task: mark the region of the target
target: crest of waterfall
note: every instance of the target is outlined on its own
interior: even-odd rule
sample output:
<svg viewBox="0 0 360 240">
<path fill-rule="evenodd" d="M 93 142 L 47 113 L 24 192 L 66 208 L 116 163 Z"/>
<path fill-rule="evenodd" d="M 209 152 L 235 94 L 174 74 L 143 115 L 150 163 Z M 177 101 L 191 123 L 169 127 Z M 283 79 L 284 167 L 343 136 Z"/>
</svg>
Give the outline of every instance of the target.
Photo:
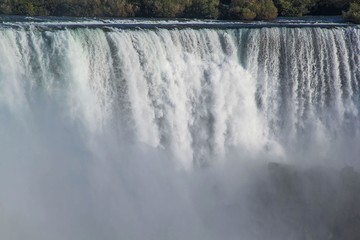
<svg viewBox="0 0 360 240">
<path fill-rule="evenodd" d="M 215 157 L 222 158 L 230 149 L 240 149 L 249 153 L 273 152 L 280 157 L 285 157 L 293 151 L 317 152 L 321 158 L 326 158 L 335 146 L 346 146 L 353 140 L 359 138 L 359 107 L 360 51 L 359 28 L 335 28 L 331 29 L 313 28 L 278 28 L 211 30 L 178 29 L 132 30 L 75 29 L 69 30 L 40 31 L 35 28 L 25 29 L 1 29 L 0 52 L 0 101 L 1 111 L 8 113 L 17 120 L 25 119 L 32 115 L 39 96 L 58 105 L 62 116 L 75 124 L 82 132 L 84 140 L 96 145 L 96 140 L 100 135 L 112 133 L 114 138 L 165 150 L 188 168 L 195 162 L 206 162 Z M 112 144 L 121 144 L 117 139 Z"/>
</svg>

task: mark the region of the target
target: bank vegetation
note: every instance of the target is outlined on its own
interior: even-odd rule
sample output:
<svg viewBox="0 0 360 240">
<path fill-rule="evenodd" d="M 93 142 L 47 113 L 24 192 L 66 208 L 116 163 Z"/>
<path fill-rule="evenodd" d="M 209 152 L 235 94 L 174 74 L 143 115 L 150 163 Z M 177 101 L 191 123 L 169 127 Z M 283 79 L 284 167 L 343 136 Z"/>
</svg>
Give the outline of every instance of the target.
<svg viewBox="0 0 360 240">
<path fill-rule="evenodd" d="M 168 18 L 194 18 L 217 19 L 252 20 L 270 20 L 274 19 L 278 16 L 330 15 L 343 15 L 346 19 L 356 22 L 360 22 L 360 0 L 0 0 L 0 14 L 37 16 L 36 15 L 46 16 L 50 15 L 57 16 L 80 16 L 103 17 L 145 17 Z"/>
</svg>

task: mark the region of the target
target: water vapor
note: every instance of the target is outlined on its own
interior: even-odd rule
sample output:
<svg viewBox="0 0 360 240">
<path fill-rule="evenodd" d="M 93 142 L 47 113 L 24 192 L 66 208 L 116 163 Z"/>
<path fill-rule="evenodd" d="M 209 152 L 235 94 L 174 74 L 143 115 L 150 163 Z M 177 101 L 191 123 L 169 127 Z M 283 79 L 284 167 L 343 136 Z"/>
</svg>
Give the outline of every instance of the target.
<svg viewBox="0 0 360 240">
<path fill-rule="evenodd" d="M 229 240 L 284 239 L 357 239 L 359 190 L 360 120 L 360 31 L 357 27 L 337 28 L 324 28 L 180 29 L 92 29 L 82 28 L 41 30 L 34 27 L 0 28 L 0 237 L 4 239 L 99 240 L 224 239 Z"/>
</svg>

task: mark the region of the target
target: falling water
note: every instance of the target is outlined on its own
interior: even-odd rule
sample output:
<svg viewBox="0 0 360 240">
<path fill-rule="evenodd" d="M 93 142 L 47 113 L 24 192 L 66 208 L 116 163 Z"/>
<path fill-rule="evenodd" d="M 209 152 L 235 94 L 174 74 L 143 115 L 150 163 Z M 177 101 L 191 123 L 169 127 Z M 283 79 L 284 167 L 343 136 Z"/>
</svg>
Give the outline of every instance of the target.
<svg viewBox="0 0 360 240">
<path fill-rule="evenodd" d="M 355 27 L 321 28 L 286 28 L 194 29 L 190 28 L 168 29 L 70 28 L 66 29 L 43 29 L 30 27 L 7 27 L 0 30 L 0 184 L 0 236 L 5 239 L 138 239 L 218 239 L 225 231 L 229 239 L 238 239 L 239 230 L 245 239 L 258 239 L 253 231 L 245 232 L 252 216 L 248 212 L 227 202 L 234 195 L 245 195 L 248 169 L 252 162 L 259 164 L 271 161 L 295 164 L 323 164 L 358 167 L 360 152 L 360 29 Z M 225 219 L 229 222 L 213 232 L 207 217 Z M 236 210 L 218 210 L 218 215 L 209 213 L 214 209 L 223 209 L 223 203 Z"/>
</svg>

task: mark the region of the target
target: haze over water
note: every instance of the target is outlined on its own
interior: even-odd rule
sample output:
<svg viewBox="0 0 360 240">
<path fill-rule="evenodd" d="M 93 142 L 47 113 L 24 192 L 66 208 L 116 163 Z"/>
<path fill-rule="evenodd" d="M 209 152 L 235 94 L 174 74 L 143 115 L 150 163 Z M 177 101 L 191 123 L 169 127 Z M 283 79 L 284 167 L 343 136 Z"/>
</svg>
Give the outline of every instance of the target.
<svg viewBox="0 0 360 240">
<path fill-rule="evenodd" d="M 263 199 L 263 189 L 277 189 L 279 183 L 270 181 L 269 163 L 279 163 L 299 169 L 325 169 L 316 174 L 325 182 L 321 193 L 304 206 L 325 200 L 331 190 L 341 191 L 342 185 L 335 184 L 338 170 L 348 167 L 358 170 L 360 151 L 360 30 L 357 26 L 322 20 L 297 21 L 281 20 L 286 24 L 262 22 L 258 24 L 206 22 L 112 20 L 44 19 L 4 18 L 0 27 L 0 237 L 4 239 L 49 239 L 53 240 L 142 239 L 305 239 L 309 237 L 324 239 L 335 234 L 319 221 L 313 229 L 306 221 L 321 218 L 313 212 L 292 222 L 293 214 L 303 211 L 303 205 L 289 204 L 293 199 L 270 210 L 266 207 L 269 202 L 281 202 L 272 191 Z M 310 197 L 306 180 L 300 188 L 305 200 Z M 280 182 L 291 181 L 292 175 L 283 179 L 280 171 Z"/>
</svg>

